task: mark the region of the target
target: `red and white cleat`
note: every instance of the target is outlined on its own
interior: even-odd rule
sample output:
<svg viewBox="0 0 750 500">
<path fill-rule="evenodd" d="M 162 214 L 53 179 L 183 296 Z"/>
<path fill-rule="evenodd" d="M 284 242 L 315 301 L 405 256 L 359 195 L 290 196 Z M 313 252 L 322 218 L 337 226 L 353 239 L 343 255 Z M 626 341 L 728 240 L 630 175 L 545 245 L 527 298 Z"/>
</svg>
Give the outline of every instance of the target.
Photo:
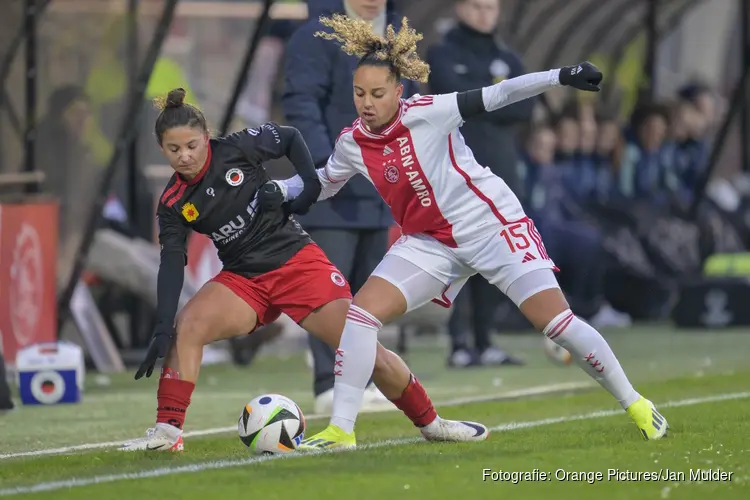
<svg viewBox="0 0 750 500">
<path fill-rule="evenodd" d="M 147 430 L 145 437 L 137 438 L 126 442 L 118 449 L 121 451 L 183 451 L 184 447 L 182 434 L 182 430 L 170 425 L 162 423 L 157 423 L 155 427 Z"/>
</svg>

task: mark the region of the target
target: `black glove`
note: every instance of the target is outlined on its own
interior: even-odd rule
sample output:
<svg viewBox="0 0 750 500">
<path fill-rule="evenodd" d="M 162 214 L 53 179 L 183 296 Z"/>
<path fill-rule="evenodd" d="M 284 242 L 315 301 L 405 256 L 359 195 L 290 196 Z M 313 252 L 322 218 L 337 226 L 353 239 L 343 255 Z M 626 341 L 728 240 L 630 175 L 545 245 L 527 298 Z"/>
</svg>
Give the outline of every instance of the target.
<svg viewBox="0 0 750 500">
<path fill-rule="evenodd" d="M 303 190 L 298 197 L 288 203 L 287 208 L 288 213 L 302 215 L 307 214 L 309 210 L 317 201 L 322 188 L 320 182 L 317 178 L 314 180 L 304 181 L 304 186 Z"/>
<path fill-rule="evenodd" d="M 276 210 L 281 208 L 285 200 L 282 191 L 276 182 L 270 181 L 265 184 L 259 189 L 258 196 L 258 205 L 265 211 Z"/>
<path fill-rule="evenodd" d="M 151 341 L 146 355 L 135 376 L 135 380 L 141 379 L 145 373 L 146 378 L 150 377 L 154 369 L 155 364 L 157 360 L 166 356 L 167 352 L 175 337 L 175 332 L 173 327 L 157 326 Z"/>
<path fill-rule="evenodd" d="M 595 66 L 589 62 L 584 62 L 574 66 L 563 67 L 560 69 L 559 80 L 561 85 L 566 86 L 570 86 L 579 90 L 597 92 L 601 90 L 599 86 L 603 78 L 601 71 Z"/>
</svg>

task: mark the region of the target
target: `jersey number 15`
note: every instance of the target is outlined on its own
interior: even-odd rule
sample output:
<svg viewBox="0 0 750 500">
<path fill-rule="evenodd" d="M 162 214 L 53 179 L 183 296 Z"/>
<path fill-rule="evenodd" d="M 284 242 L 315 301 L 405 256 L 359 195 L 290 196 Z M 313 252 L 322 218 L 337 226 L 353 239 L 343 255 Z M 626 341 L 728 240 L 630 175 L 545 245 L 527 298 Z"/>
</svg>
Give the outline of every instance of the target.
<svg viewBox="0 0 750 500">
<path fill-rule="evenodd" d="M 514 253 L 518 250 L 524 250 L 530 247 L 530 243 L 526 235 L 522 232 L 523 224 L 519 223 L 508 226 L 499 233 L 506 241 L 512 253 Z"/>
</svg>

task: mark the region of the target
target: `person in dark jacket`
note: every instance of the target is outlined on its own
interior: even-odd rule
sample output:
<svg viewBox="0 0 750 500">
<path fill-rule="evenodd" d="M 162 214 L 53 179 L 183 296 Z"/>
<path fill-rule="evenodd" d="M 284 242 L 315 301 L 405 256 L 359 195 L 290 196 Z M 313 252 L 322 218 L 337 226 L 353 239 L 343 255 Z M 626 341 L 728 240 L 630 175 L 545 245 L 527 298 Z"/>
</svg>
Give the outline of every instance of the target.
<svg viewBox="0 0 750 500">
<path fill-rule="evenodd" d="M 495 34 L 501 11 L 500 0 L 456 0 L 457 25 L 447 33 L 442 41 L 428 50 L 427 61 L 432 69 L 429 80 L 430 91 L 437 94 L 459 92 L 487 86 L 526 73 L 521 58 L 498 41 Z M 499 292 L 479 274 L 470 279 L 465 290 L 457 298 L 449 325 L 449 331 L 452 338 L 452 351 L 447 363 L 451 366 L 523 364 L 518 360 L 491 344 L 490 335 L 495 309 L 503 299 Z M 535 99 L 527 99 L 464 123 L 461 132 L 478 162 L 503 179 L 514 192 L 519 193 L 517 138 L 518 126 L 530 122 Z M 466 332 L 468 324 L 473 324 L 475 343 L 473 352 L 467 345 Z"/>
<path fill-rule="evenodd" d="M 339 13 L 371 22 L 374 30 L 384 33 L 388 23 L 400 29 L 401 17 L 386 0 L 308 1 L 309 20 L 292 35 L 287 47 L 284 69 L 285 77 L 282 105 L 287 123 L 300 131 L 318 168 L 325 165 L 342 130 L 352 125 L 357 116 L 352 96 L 353 74 L 358 58 L 343 53 L 338 46 L 313 35 L 317 31 L 331 31 L 319 22 L 319 17 Z M 315 204 L 307 215 L 296 218 L 312 238 L 324 251 L 333 264 L 344 273 L 354 293 L 361 287 L 385 254 L 388 242 L 388 229 L 393 223 L 389 208 L 368 180 L 359 176 L 350 180 L 335 197 Z M 333 400 L 334 370 L 335 352 L 327 345 L 310 336 L 310 345 L 314 362 L 315 377 L 316 413 L 328 413 Z M 417 84 L 404 80 L 404 99 L 418 92 Z M 366 396 L 365 405 L 382 399 L 373 387 Z"/>
<path fill-rule="evenodd" d="M 6 369 L 3 358 L 0 352 L 0 413 L 14 409 L 14 404 L 11 398 L 10 389 L 7 382 L 6 377 Z"/>
</svg>

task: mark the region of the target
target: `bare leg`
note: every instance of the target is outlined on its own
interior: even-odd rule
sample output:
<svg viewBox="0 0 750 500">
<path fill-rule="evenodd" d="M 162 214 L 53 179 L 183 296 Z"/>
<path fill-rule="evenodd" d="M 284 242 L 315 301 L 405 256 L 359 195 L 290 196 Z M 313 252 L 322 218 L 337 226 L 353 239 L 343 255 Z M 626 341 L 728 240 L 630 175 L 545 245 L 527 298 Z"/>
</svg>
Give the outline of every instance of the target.
<svg viewBox="0 0 750 500">
<path fill-rule="evenodd" d="M 177 335 L 175 343 L 165 359 L 164 366 L 179 374 L 180 379 L 194 383 L 198 380 L 204 346 L 216 341 L 223 340 L 241 335 L 253 330 L 257 322 L 257 314 L 247 303 L 237 296 L 227 287 L 219 283 L 210 282 L 205 284 L 183 309 L 177 319 Z"/>
<path fill-rule="evenodd" d="M 199 373 L 202 359 L 203 347 L 212 342 L 237 336 L 252 331 L 257 321 L 257 314 L 247 303 L 238 297 L 228 288 L 220 283 L 209 282 L 189 301 L 178 317 L 176 329 L 176 339 L 165 359 L 157 392 L 157 409 L 156 426 L 148 430 L 146 436 L 125 443 L 121 449 L 126 451 L 147 450 L 179 451 L 183 450 L 182 429 L 186 414 Z"/>
</svg>

